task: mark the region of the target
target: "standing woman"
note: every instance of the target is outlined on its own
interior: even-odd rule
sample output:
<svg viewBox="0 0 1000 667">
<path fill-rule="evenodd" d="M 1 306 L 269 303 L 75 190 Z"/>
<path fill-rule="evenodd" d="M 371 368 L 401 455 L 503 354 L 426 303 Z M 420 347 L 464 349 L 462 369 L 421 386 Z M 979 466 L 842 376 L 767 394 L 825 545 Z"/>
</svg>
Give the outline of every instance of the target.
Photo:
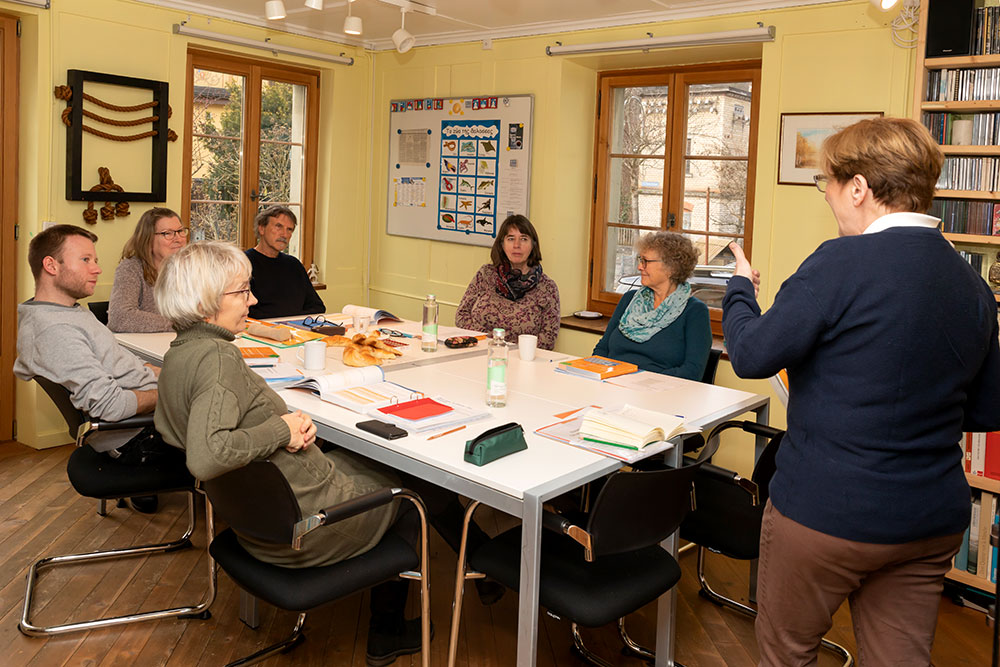
<svg viewBox="0 0 1000 667">
<path fill-rule="evenodd" d="M 970 490 L 964 474 L 959 443 L 963 432 L 1000 429 L 1000 358 L 996 302 L 984 280 L 958 254 L 937 228 L 939 220 L 923 214 L 930 206 L 944 157 L 926 129 L 912 119 L 878 118 L 851 125 L 825 140 L 816 183 L 836 217 L 840 237 L 823 243 L 782 286 L 764 315 L 755 299 L 759 276 L 735 243 L 736 270 L 723 301 L 723 326 L 731 364 L 741 378 L 765 378 L 787 367 L 789 384 L 788 429 L 777 457 L 761 531 L 756 631 L 763 666 L 815 664 L 819 645 L 843 599 L 849 599 L 861 665 L 929 665 L 943 582 L 970 519 Z"/>
<path fill-rule="evenodd" d="M 515 339 L 518 334 L 538 335 L 538 348 L 553 349 L 560 325 L 560 306 L 558 289 L 554 281 L 544 274 L 540 263 L 542 259 L 537 232 L 530 221 L 524 215 L 511 215 L 503 222 L 491 250 L 491 263 L 481 267 L 465 292 L 456 313 L 455 321 L 457 326 L 478 331 L 490 331 L 499 326 Z"/>
<path fill-rule="evenodd" d="M 664 231 L 643 235 L 637 243 L 638 265 L 642 287 L 628 292 L 621 297 L 602 337 L 594 348 L 593 354 L 635 364 L 642 370 L 699 381 L 703 378 L 712 342 L 708 308 L 703 302 L 691 296 L 691 288 L 687 281 L 696 266 L 697 254 L 690 240 L 679 234 Z"/>
<path fill-rule="evenodd" d="M 174 211 L 161 207 L 153 207 L 142 215 L 132 235 L 123 248 L 122 258 L 116 270 L 109 302 L 108 327 L 115 332 L 143 333 L 171 331 L 171 323 L 158 312 L 153 288 L 163 261 L 187 244 L 188 230 Z"/>
</svg>

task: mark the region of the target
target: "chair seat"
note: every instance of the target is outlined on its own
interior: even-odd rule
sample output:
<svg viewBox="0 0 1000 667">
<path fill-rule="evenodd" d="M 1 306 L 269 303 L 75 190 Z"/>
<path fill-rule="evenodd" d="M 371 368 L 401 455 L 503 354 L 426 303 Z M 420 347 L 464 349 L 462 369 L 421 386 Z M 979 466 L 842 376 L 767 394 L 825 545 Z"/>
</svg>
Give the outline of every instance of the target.
<svg viewBox="0 0 1000 667">
<path fill-rule="evenodd" d="M 680 537 L 732 558 L 742 560 L 750 560 L 758 558 L 763 505 L 753 506 L 746 492 L 734 484 L 703 475 L 695 477 L 696 497 L 696 508 L 688 513 L 680 527 Z"/>
<path fill-rule="evenodd" d="M 682 575 L 678 564 L 669 553 L 657 545 L 618 555 L 603 556 L 592 562 L 586 563 L 582 546 L 565 536 L 543 530 L 542 543 L 540 602 L 553 613 L 585 627 L 598 627 L 616 620 L 654 600 L 677 583 Z M 521 527 L 517 527 L 502 534 L 476 551 L 469 559 L 471 567 L 515 590 L 519 588 Z"/>
<path fill-rule="evenodd" d="M 376 546 L 364 554 L 332 565 L 308 568 L 288 568 L 260 561 L 248 553 L 239 542 L 235 532 L 229 528 L 215 537 L 210 546 L 210 554 L 241 588 L 277 607 L 291 611 L 304 612 L 388 580 L 387 572 L 397 573 L 420 568 L 420 557 L 415 548 L 394 530 L 387 532 Z"/>
<path fill-rule="evenodd" d="M 137 466 L 122 464 L 88 446 L 77 447 L 67 462 L 67 474 L 74 489 L 83 496 L 100 499 L 114 499 L 133 496 L 166 493 L 172 491 L 191 490 L 196 482 L 187 470 L 183 453 L 178 450 L 178 456 L 162 463 Z"/>
</svg>

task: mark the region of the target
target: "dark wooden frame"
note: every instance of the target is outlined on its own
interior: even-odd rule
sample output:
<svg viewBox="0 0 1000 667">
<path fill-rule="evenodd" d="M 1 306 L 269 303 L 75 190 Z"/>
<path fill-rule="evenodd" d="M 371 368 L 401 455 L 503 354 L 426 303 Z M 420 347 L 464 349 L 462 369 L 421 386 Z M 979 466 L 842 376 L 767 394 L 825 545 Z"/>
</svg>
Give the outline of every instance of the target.
<svg viewBox="0 0 1000 667">
<path fill-rule="evenodd" d="M 0 153 L 6 158 L 0 161 L 0 280 L 7 287 L 0 298 L 0 397 L 0 442 L 17 436 L 14 431 L 15 409 L 15 380 L 12 369 L 16 355 L 17 317 L 17 291 L 18 212 L 19 76 L 20 66 L 19 57 L 18 18 L 0 13 L 0 26 L 3 69 L 0 75 L 0 95 L 3 101 L 0 122 Z"/>
<path fill-rule="evenodd" d="M 164 82 L 72 69 L 67 71 L 67 84 L 73 91 L 71 123 L 67 128 L 66 199 L 74 201 L 147 202 L 166 202 L 169 84 Z M 157 105 L 152 111 L 159 119 L 152 124 L 158 135 L 150 138 L 152 145 L 150 172 L 150 192 L 135 192 L 131 191 L 95 193 L 82 186 L 83 120 L 83 95 L 85 82 L 99 83 L 150 90 Z"/>
</svg>

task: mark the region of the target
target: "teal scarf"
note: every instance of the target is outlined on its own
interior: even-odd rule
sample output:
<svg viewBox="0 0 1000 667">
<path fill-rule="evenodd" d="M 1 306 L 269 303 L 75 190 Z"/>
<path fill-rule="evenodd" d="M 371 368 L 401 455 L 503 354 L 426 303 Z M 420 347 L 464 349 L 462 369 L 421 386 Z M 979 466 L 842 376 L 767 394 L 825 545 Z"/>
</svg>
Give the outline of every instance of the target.
<svg viewBox="0 0 1000 667">
<path fill-rule="evenodd" d="M 654 293 L 649 287 L 643 287 L 634 295 L 619 322 L 619 329 L 626 338 L 638 343 L 643 343 L 674 322 L 684 310 L 690 297 L 691 289 L 689 283 L 683 282 L 658 307 L 654 308 Z"/>
</svg>

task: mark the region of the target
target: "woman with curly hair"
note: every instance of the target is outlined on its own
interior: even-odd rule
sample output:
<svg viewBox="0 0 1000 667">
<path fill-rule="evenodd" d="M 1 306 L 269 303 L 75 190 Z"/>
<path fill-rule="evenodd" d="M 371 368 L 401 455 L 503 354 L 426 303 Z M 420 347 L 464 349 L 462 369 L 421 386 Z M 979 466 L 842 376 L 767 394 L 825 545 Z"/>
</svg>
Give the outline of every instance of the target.
<svg viewBox="0 0 1000 667">
<path fill-rule="evenodd" d="M 623 294 L 602 337 L 594 349 L 593 354 L 636 364 L 642 370 L 694 380 L 702 380 L 712 342 L 712 336 L 707 305 L 691 295 L 691 288 L 687 281 L 696 266 L 697 254 L 688 238 L 672 232 L 657 232 L 642 236 L 637 243 L 638 265 L 642 287 Z"/>
</svg>

